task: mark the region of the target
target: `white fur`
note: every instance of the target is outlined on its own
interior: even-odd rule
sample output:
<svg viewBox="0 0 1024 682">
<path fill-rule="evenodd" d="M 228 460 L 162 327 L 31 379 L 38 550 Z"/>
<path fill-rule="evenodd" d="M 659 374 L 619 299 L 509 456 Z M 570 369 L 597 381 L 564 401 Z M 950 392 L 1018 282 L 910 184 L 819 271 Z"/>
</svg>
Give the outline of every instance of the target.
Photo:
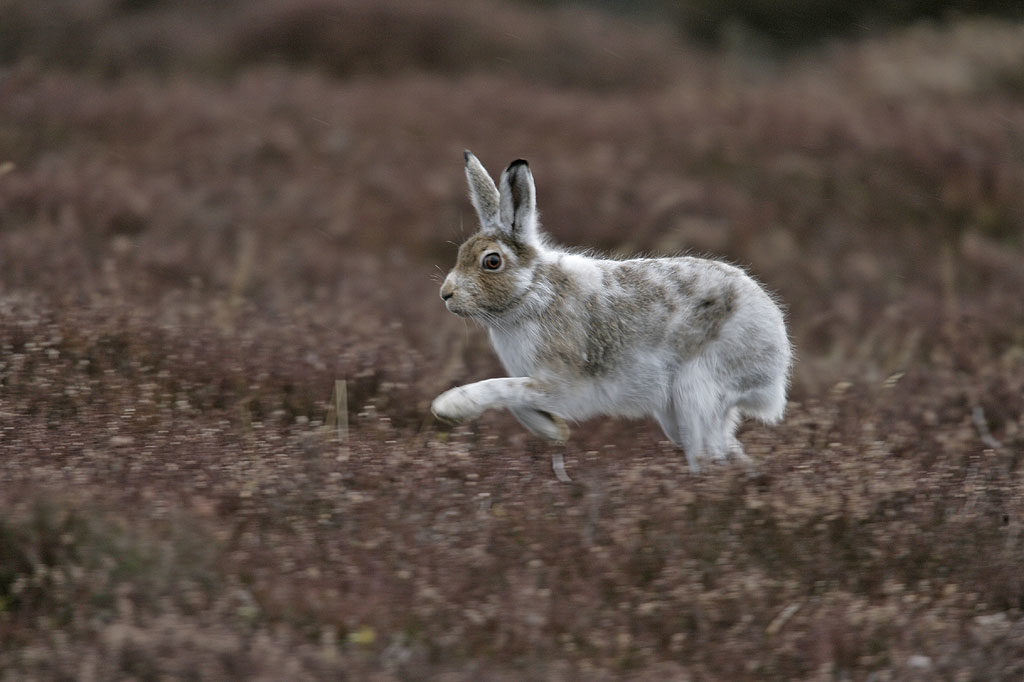
<svg viewBox="0 0 1024 682">
<path fill-rule="evenodd" d="M 466 152 L 466 170 L 472 200 L 481 221 L 481 231 L 463 245 L 457 266 L 447 277 L 440 292 L 450 310 L 485 323 L 494 349 L 511 377 L 484 380 L 447 390 L 431 403 L 437 417 L 453 420 L 471 419 L 488 409 L 507 408 L 532 432 L 551 440 L 566 440 L 569 432 L 564 420 L 582 420 L 598 415 L 655 418 L 669 439 L 684 449 L 691 469 L 697 470 L 700 458 L 746 457 L 734 431 L 744 415 L 775 423 L 783 416 L 792 353 L 781 312 L 771 297 L 739 268 L 717 261 L 695 258 L 609 260 L 562 251 L 547 245 L 538 228 L 534 182 L 525 161 L 512 163 L 495 186 L 475 156 Z M 499 252 L 503 259 L 502 273 L 486 272 L 471 249 Z"/>
</svg>

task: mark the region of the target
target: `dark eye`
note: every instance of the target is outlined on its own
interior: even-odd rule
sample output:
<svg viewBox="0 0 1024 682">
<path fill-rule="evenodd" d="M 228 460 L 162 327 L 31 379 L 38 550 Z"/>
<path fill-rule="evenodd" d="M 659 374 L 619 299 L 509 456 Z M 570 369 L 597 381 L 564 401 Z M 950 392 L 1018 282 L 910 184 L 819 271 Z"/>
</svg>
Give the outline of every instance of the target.
<svg viewBox="0 0 1024 682">
<path fill-rule="evenodd" d="M 495 271 L 500 269 L 502 265 L 502 259 L 500 254 L 495 252 L 491 252 L 484 255 L 481 262 L 483 269 L 488 270 Z"/>
</svg>

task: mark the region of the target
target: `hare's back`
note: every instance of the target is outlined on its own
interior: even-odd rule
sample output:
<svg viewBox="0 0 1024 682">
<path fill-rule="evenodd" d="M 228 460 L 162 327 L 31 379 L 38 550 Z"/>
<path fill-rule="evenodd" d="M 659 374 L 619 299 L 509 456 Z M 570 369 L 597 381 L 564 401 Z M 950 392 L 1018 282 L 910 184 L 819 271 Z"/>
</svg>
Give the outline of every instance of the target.
<svg viewBox="0 0 1024 682">
<path fill-rule="evenodd" d="M 774 356 L 780 365 L 788 367 L 790 350 L 782 312 L 770 295 L 742 269 L 720 261 L 691 257 L 623 261 L 621 267 L 625 272 L 642 280 L 633 293 L 641 307 L 668 310 L 665 328 L 680 358 L 689 358 L 711 353 L 716 361 L 734 359 L 742 365 L 747 358 L 754 357 L 762 361 L 769 356 Z M 662 302 L 653 304 L 649 299 Z"/>
</svg>

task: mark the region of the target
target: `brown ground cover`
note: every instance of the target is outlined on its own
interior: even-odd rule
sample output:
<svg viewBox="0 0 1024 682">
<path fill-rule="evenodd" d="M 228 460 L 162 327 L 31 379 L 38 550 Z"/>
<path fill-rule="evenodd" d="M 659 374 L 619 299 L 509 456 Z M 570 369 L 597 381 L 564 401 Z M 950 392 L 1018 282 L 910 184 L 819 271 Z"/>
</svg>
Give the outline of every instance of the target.
<svg viewBox="0 0 1024 682">
<path fill-rule="evenodd" d="M 1024 665 L 1024 28 L 974 20 L 824 48 L 768 67 L 740 52 L 708 54 L 682 46 L 661 29 L 581 11 L 435 2 L 421 5 L 297 0 L 218 12 L 201 3 L 81 3 L 71 31 L 28 2 L 11 5 L 0 77 L 0 674 L 2 679 L 798 679 L 1020 679 Z M 577 428 L 564 449 L 539 442 L 502 413 L 454 428 L 433 422 L 428 402 L 445 387 L 500 373 L 482 331 L 445 313 L 435 290 L 462 237 L 475 229 L 460 164 L 469 147 L 494 171 L 518 156 L 531 160 L 546 230 L 560 243 L 619 254 L 707 252 L 744 265 L 785 302 L 798 357 L 786 421 L 773 429 L 749 423 L 740 433 L 758 471 L 722 466 L 695 477 L 653 424 L 598 419 Z M 337 379 L 347 381 L 348 439 L 327 426 Z M 561 451 L 572 483 L 557 482 L 550 461 Z"/>
</svg>

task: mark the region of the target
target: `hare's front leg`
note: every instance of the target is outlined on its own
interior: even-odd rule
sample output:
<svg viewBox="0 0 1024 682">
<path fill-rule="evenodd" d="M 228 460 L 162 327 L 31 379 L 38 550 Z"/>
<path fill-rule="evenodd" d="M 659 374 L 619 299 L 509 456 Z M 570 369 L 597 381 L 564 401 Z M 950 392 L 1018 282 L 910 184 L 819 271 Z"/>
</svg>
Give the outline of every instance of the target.
<svg viewBox="0 0 1024 682">
<path fill-rule="evenodd" d="M 534 381 L 528 377 L 513 377 L 509 378 L 492 378 L 453 388 L 437 396 L 432 403 L 431 410 L 436 417 L 456 421 L 470 419 L 478 416 L 486 409 L 527 407 L 534 406 L 540 397 Z"/>
<path fill-rule="evenodd" d="M 536 434 L 547 439 L 563 441 L 568 438 L 568 427 L 562 419 L 550 413 L 545 407 L 545 395 L 534 380 L 528 377 L 514 377 L 488 379 L 447 390 L 432 401 L 431 410 L 436 417 L 454 421 L 470 419 L 478 416 L 486 409 L 509 408 L 520 421 Z"/>
<path fill-rule="evenodd" d="M 532 408 L 520 407 L 510 409 L 514 416 L 531 432 L 544 439 L 559 442 L 564 442 L 568 440 L 570 430 L 564 419 L 548 411 Z"/>
</svg>

